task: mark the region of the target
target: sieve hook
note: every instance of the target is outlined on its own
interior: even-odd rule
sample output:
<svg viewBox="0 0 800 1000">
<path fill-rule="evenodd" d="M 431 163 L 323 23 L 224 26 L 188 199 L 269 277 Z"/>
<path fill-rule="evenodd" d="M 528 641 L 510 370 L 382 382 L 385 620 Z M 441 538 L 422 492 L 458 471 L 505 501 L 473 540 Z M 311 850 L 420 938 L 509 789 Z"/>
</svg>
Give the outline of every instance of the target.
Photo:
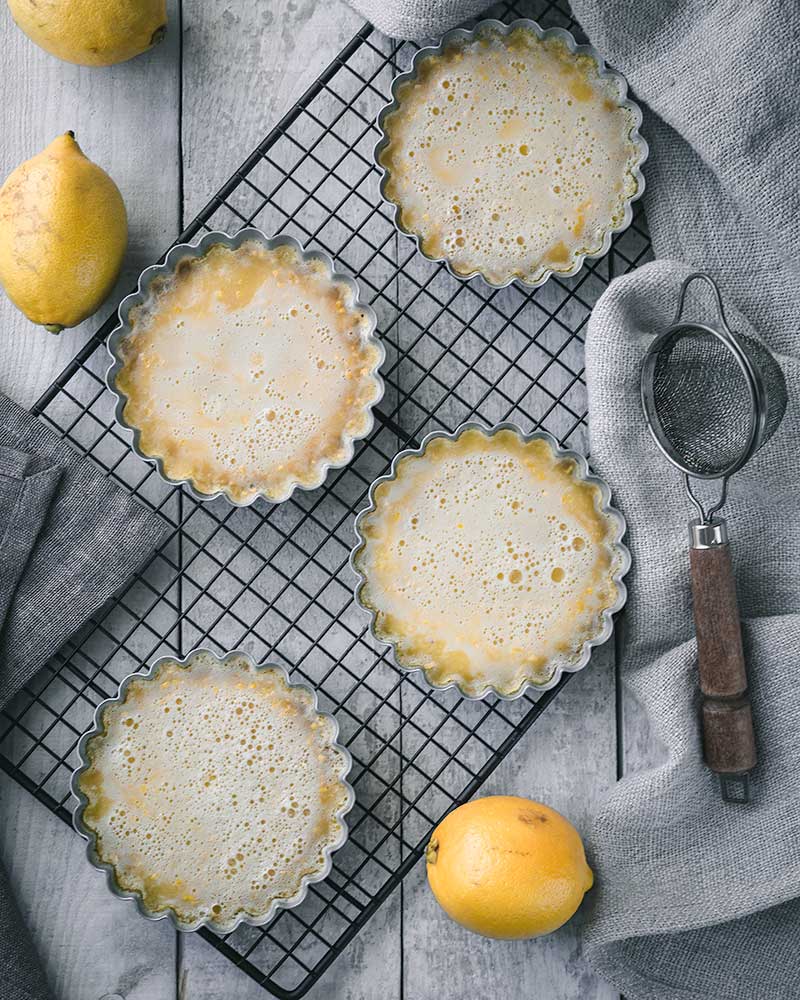
<svg viewBox="0 0 800 1000">
<path fill-rule="evenodd" d="M 675 326 L 679 325 L 682 319 L 686 296 L 690 285 L 696 280 L 704 282 L 711 288 L 715 301 L 717 314 L 722 329 L 729 338 L 733 339 L 725 314 L 721 294 L 717 285 L 710 275 L 704 272 L 695 272 L 686 277 L 681 286 L 676 314 L 671 325 Z"/>
</svg>

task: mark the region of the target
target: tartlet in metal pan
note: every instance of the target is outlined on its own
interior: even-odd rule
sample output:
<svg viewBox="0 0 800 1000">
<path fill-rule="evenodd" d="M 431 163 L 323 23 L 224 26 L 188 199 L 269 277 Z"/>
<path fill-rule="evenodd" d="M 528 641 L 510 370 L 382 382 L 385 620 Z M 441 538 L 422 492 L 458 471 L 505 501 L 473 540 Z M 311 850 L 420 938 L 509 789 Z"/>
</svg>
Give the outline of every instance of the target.
<svg viewBox="0 0 800 1000">
<path fill-rule="evenodd" d="M 186 483 L 195 497 L 204 500 L 222 494 L 235 505 L 247 505 L 260 496 L 275 504 L 288 498 L 295 488 L 314 489 L 322 484 L 329 469 L 347 464 L 353 456 L 354 442 L 371 432 L 374 406 L 384 391 L 379 369 L 385 357 L 372 309 L 360 301 L 354 279 L 334 271 L 329 257 L 319 251 L 307 251 L 290 236 L 270 238 L 251 228 L 232 236 L 211 232 L 196 245 L 174 246 L 163 263 L 144 271 L 137 291 L 120 305 L 120 323 L 108 340 L 113 361 L 106 381 L 117 397 L 116 417 L 123 426 L 133 430 L 133 447 L 171 483 Z"/>
<path fill-rule="evenodd" d="M 544 689 L 555 685 L 563 672 L 578 670 L 588 662 L 592 647 L 610 637 L 614 613 L 622 607 L 627 594 L 622 579 L 631 561 L 622 540 L 626 523 L 611 506 L 608 486 L 590 474 L 584 457 L 560 449 L 544 431 L 526 435 L 509 423 L 489 428 L 469 422 L 452 434 L 437 431 L 426 438 L 420 448 L 398 454 L 389 473 L 370 487 L 370 505 L 356 517 L 357 543 L 350 562 L 360 579 L 356 599 L 369 614 L 374 637 L 392 646 L 394 662 L 402 669 L 419 670 L 434 688 L 456 687 L 464 696 L 477 699 L 491 692 L 505 698 L 516 698 L 529 686 Z"/>
<path fill-rule="evenodd" d="M 534 288 L 553 274 L 574 275 L 585 259 L 606 253 L 613 233 L 626 229 L 632 218 L 631 204 L 645 189 L 641 170 L 648 148 L 639 131 L 641 112 L 628 97 L 624 79 L 606 68 L 600 55 L 590 45 L 578 45 L 570 33 L 559 28 L 544 30 L 532 20 L 518 20 L 508 25 L 487 19 L 470 31 L 457 29 L 446 34 L 438 46 L 417 51 L 410 70 L 394 79 L 391 102 L 378 116 L 382 137 L 376 147 L 376 159 L 383 172 L 380 191 L 394 209 L 397 228 L 415 239 L 424 257 L 445 262 L 451 272 L 462 279 L 480 274 L 488 284 L 499 288 L 515 280 Z"/>
<path fill-rule="evenodd" d="M 92 865 L 106 872 L 109 886 L 118 897 L 134 899 L 140 912 L 151 919 L 169 917 L 179 930 L 193 930 L 203 925 L 225 934 L 242 922 L 258 925 L 269 922 L 278 910 L 300 904 L 309 884 L 326 878 L 333 854 L 348 836 L 344 818 L 355 798 L 346 777 L 351 765 L 349 753 L 337 743 L 336 720 L 318 711 L 313 690 L 290 682 L 281 667 L 255 664 L 247 654 L 236 651 L 221 657 L 200 648 L 181 660 L 164 656 L 145 673 L 131 675 L 122 682 L 118 696 L 98 706 L 94 727 L 79 740 L 80 765 L 72 777 L 72 791 L 79 801 L 74 813 L 75 828 L 88 840 L 87 853 Z"/>
</svg>

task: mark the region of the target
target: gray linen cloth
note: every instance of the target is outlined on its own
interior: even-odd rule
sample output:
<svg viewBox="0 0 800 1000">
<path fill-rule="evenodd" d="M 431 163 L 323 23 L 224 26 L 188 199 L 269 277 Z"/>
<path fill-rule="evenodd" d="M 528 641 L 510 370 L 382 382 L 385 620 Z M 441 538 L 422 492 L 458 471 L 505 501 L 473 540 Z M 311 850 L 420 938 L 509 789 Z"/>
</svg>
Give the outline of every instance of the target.
<svg viewBox="0 0 800 1000">
<path fill-rule="evenodd" d="M 145 510 L 39 421 L 0 393 L 0 708 L 11 698 L 90 615 L 112 597 L 155 548 L 167 527 L 160 517 Z M 0 997 L 4 1000 L 50 1000 L 47 984 L 30 935 L 11 892 L 6 872 L 0 867 Z"/>
<path fill-rule="evenodd" d="M 625 77 L 646 109 L 643 133 L 651 145 L 645 206 L 657 261 L 613 282 L 592 313 L 586 345 L 592 463 L 609 482 L 628 521 L 633 558 L 622 670 L 628 696 L 641 706 L 635 741 L 652 769 L 626 777 L 612 790 L 595 820 L 588 842 L 597 879 L 584 947 L 588 960 L 630 1000 L 773 1000 L 800 996 L 800 638 L 800 393 L 800 4 L 793 0 L 573 0 L 574 13 L 592 42 Z M 682 277 L 700 267 L 721 282 L 732 328 L 762 338 L 780 358 L 789 393 L 788 411 L 776 436 L 733 481 L 728 507 L 760 757 L 749 806 L 725 804 L 702 762 L 685 522 L 692 513 L 679 478 L 653 445 L 641 416 L 638 389 L 640 361 L 649 340 L 671 322 Z M 383 29 L 417 38 L 438 32 L 475 13 L 480 4 L 418 0 L 355 0 L 355 5 Z"/>
</svg>

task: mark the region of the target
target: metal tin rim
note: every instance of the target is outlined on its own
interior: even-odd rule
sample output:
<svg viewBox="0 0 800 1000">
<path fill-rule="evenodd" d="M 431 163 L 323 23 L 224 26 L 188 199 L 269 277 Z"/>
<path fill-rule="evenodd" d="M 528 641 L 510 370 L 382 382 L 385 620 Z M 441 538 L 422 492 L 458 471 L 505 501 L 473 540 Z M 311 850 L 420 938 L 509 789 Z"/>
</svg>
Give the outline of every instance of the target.
<svg viewBox="0 0 800 1000">
<path fill-rule="evenodd" d="M 624 77 L 608 67 L 598 50 L 590 44 L 578 44 L 572 33 L 561 27 L 542 28 L 534 19 L 520 18 L 508 23 L 493 19 L 479 21 L 472 29 L 456 28 L 445 33 L 437 45 L 418 49 L 408 70 L 395 77 L 390 87 L 391 100 L 379 111 L 376 122 L 380 136 L 373 149 L 373 160 L 380 174 L 379 190 L 382 201 L 391 211 L 391 220 L 398 231 L 413 240 L 420 255 L 432 263 L 442 263 L 453 277 L 466 282 L 477 276 L 491 289 L 501 289 L 517 283 L 524 289 L 537 289 L 554 275 L 561 278 L 571 277 L 578 273 L 586 260 L 600 258 L 609 252 L 613 236 L 629 228 L 633 217 L 633 203 L 641 197 L 645 189 L 645 179 L 641 169 L 649 155 L 649 145 L 640 132 L 643 119 L 641 109 L 628 95 L 628 85 Z M 467 274 L 458 273 L 452 267 L 449 258 L 432 256 L 423 251 L 419 236 L 403 227 L 400 222 L 400 206 L 387 197 L 385 189 L 390 173 L 380 162 L 380 154 L 390 143 L 384 128 L 385 119 L 400 107 L 397 92 L 399 85 L 415 78 L 421 60 L 430 56 L 442 55 L 446 47 L 454 41 L 472 42 L 482 30 L 491 29 L 506 36 L 517 27 L 532 31 L 542 42 L 554 37 L 562 40 L 572 54 L 588 55 L 596 61 L 600 78 L 616 80 L 620 93 L 618 106 L 628 109 L 632 115 L 634 124 L 630 134 L 630 139 L 639 152 L 639 158 L 630 172 L 636 181 L 636 192 L 625 200 L 622 219 L 616 226 L 605 231 L 598 250 L 579 254 L 569 270 L 546 269 L 537 281 L 531 282 L 515 276 L 502 283 L 492 282 L 477 268 Z"/>
<path fill-rule="evenodd" d="M 438 691 L 454 689 L 467 700 L 480 701 L 491 694 L 504 701 L 514 701 L 531 689 L 541 693 L 559 684 L 563 673 L 576 673 L 589 662 L 593 648 L 606 642 L 612 634 L 614 625 L 613 616 L 623 608 L 627 599 L 627 589 L 622 580 L 631 567 L 631 553 L 622 540 L 627 530 L 627 523 L 621 512 L 611 504 L 611 490 L 607 483 L 590 471 L 586 458 L 578 452 L 561 448 L 551 434 L 541 429 L 525 434 L 517 424 L 505 421 L 490 427 L 474 419 L 461 424 L 453 433 L 439 430 L 426 434 L 418 447 L 401 450 L 392 460 L 389 471 L 375 480 L 368 490 L 368 505 L 359 512 L 353 525 L 357 541 L 350 554 L 349 564 L 358 581 L 354 589 L 355 603 L 369 615 L 369 632 L 374 639 L 389 648 L 388 656 L 394 666 L 403 673 L 418 674 L 427 686 Z M 566 665 L 556 665 L 551 676 L 541 683 L 528 680 L 510 694 L 501 692 L 491 685 L 487 685 L 480 694 L 472 694 L 464 690 L 455 680 L 443 685 L 437 685 L 430 681 L 423 667 L 407 667 L 398 661 L 395 643 L 378 636 L 375 627 L 377 612 L 362 601 L 361 594 L 367 579 L 355 563 L 367 541 L 360 527 L 367 515 L 376 510 L 375 491 L 382 483 L 396 480 L 398 463 L 408 456 L 422 457 L 431 441 L 439 438 L 456 441 L 466 430 L 476 429 L 492 437 L 502 430 L 509 430 L 518 435 L 525 444 L 536 439 L 546 441 L 558 459 L 573 459 L 579 479 L 598 487 L 601 497 L 601 511 L 616 527 L 610 548 L 618 555 L 619 566 L 612 577 L 617 589 L 616 601 L 602 611 L 603 626 L 597 635 L 585 640 L 575 661 Z"/>
<path fill-rule="evenodd" d="M 160 657 L 144 670 L 127 675 L 120 683 L 117 695 L 100 703 L 95 710 L 92 725 L 80 738 L 76 749 L 80 763 L 71 776 L 70 789 L 77 802 L 73 811 L 73 826 L 86 841 L 86 856 L 93 867 L 105 873 L 109 890 L 118 898 L 133 901 L 141 915 L 150 920 L 168 919 L 177 930 L 188 932 L 207 927 L 216 933 L 230 934 L 241 924 L 260 926 L 268 924 L 280 910 L 293 908 L 301 904 L 306 897 L 309 885 L 322 881 L 329 876 L 332 866 L 332 855 L 346 843 L 349 833 L 345 817 L 355 805 L 355 792 L 347 777 L 352 768 L 352 758 L 347 748 L 338 742 L 339 726 L 335 717 L 319 710 L 317 691 L 310 686 L 291 682 L 286 671 L 281 665 L 269 662 L 258 663 L 244 650 L 232 650 L 221 655 L 205 647 L 198 647 L 182 658 L 167 655 Z M 232 925 L 222 927 L 207 918 L 188 924 L 180 920 L 171 908 L 155 913 L 145 905 L 141 893 L 122 889 L 118 884 L 113 866 L 98 857 L 96 833 L 83 823 L 83 814 L 89 800 L 79 787 L 80 776 L 90 765 L 86 749 L 90 740 L 102 731 L 101 717 L 108 705 L 121 703 L 133 679 L 152 679 L 163 664 L 167 662 L 185 666 L 198 654 L 208 654 L 222 664 L 234 658 L 243 658 L 256 670 L 276 670 L 290 689 L 303 691 L 311 697 L 313 708 L 317 715 L 330 721 L 333 727 L 332 747 L 341 755 L 345 765 L 339 779 L 345 787 L 346 801 L 335 815 L 341 826 L 341 833 L 335 842 L 323 849 L 325 864 L 316 872 L 302 877 L 298 893 L 287 899 L 274 899 L 266 914 L 256 917 L 245 914 L 238 916 Z"/>
<path fill-rule="evenodd" d="M 295 238 L 287 234 L 269 237 L 255 227 L 245 227 L 232 235 L 219 231 L 208 232 L 198 242 L 177 244 L 170 249 L 162 263 L 149 266 L 140 274 L 136 290 L 124 298 L 118 308 L 118 325 L 110 332 L 106 345 L 112 362 L 105 375 L 106 385 L 116 399 L 114 414 L 117 423 L 132 434 L 132 450 L 143 460 L 154 467 L 162 481 L 173 486 L 183 486 L 195 500 L 203 502 L 222 496 L 234 507 L 249 507 L 260 497 L 270 504 L 283 503 L 297 490 L 311 491 L 320 487 L 331 470 L 344 467 L 353 460 L 355 442 L 366 438 L 374 428 L 374 410 L 384 396 L 385 386 L 380 370 L 386 359 L 385 347 L 377 332 L 377 317 L 372 307 L 360 298 L 360 287 L 353 276 L 336 270 L 330 255 L 318 249 L 308 250 Z M 129 397 L 117 386 L 116 378 L 124 366 L 120 345 L 133 332 L 129 320 L 131 308 L 143 304 L 152 283 L 156 278 L 173 273 L 177 264 L 184 259 L 202 257 L 213 245 L 220 244 L 236 250 L 248 240 L 258 241 L 269 251 L 282 246 L 290 246 L 298 253 L 302 261 L 316 260 L 324 263 L 332 282 L 345 284 L 353 296 L 353 308 L 365 314 L 369 327 L 365 340 L 377 348 L 379 355 L 372 377 L 378 388 L 378 394 L 366 409 L 370 421 L 362 434 L 343 438 L 346 454 L 342 462 L 321 462 L 319 481 L 308 485 L 292 483 L 288 493 L 279 499 L 271 499 L 258 492 L 246 501 L 235 501 L 225 489 L 209 495 L 197 490 L 190 478 L 174 479 L 166 475 L 162 457 L 146 455 L 141 448 L 141 430 L 126 421 L 123 413 Z"/>
</svg>

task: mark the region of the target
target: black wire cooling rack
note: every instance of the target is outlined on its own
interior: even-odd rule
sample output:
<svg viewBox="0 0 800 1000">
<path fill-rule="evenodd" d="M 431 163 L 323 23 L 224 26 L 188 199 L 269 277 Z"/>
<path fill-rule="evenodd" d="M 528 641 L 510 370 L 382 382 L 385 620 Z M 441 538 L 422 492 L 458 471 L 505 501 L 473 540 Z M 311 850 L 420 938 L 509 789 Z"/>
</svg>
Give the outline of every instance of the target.
<svg viewBox="0 0 800 1000">
<path fill-rule="evenodd" d="M 437 427 L 451 430 L 466 419 L 513 420 L 527 430 L 543 425 L 568 447 L 586 451 L 582 332 L 593 305 L 614 274 L 634 269 L 650 249 L 641 212 L 603 260 L 589 262 L 573 280 L 552 279 L 534 293 L 461 282 L 417 254 L 411 241 L 398 235 L 380 198 L 372 155 L 377 111 L 387 102 L 391 78 L 410 63 L 414 46 L 385 39 L 366 25 L 178 238 L 187 242 L 203 232 L 254 225 L 269 233 L 284 231 L 325 250 L 358 279 L 364 297 L 375 307 L 388 356 L 383 371 L 387 389 L 372 433 L 347 468 L 331 473 L 323 487 L 274 507 L 231 508 L 223 499 L 203 504 L 165 483 L 130 450 L 128 435 L 117 426 L 103 376 L 108 363 L 104 342 L 116 319 L 111 317 L 33 408 L 44 421 L 165 518 L 171 528 L 167 542 L 116 601 L 71 641 L 3 713 L 0 765 L 60 817 L 70 821 L 69 781 L 78 737 L 88 727 L 96 704 L 115 693 L 121 677 L 163 654 L 184 654 L 201 643 L 221 651 L 245 647 L 256 659 L 276 661 L 319 690 L 321 708 L 335 714 L 354 761 L 357 804 L 349 818 L 350 836 L 326 881 L 313 886 L 303 906 L 283 913 L 266 928 L 241 927 L 227 936 L 199 933 L 279 998 L 299 998 L 310 988 L 420 858 L 430 830 L 450 808 L 472 796 L 562 688 L 512 701 L 464 702 L 453 692 L 435 692 L 394 668 L 368 634 L 366 616 L 355 607 L 347 561 L 353 538 L 352 522 L 372 480 L 385 472 L 394 454 Z M 533 15 L 545 25 L 576 26 L 560 2 L 504 5 L 492 13 L 503 19 Z"/>
</svg>

